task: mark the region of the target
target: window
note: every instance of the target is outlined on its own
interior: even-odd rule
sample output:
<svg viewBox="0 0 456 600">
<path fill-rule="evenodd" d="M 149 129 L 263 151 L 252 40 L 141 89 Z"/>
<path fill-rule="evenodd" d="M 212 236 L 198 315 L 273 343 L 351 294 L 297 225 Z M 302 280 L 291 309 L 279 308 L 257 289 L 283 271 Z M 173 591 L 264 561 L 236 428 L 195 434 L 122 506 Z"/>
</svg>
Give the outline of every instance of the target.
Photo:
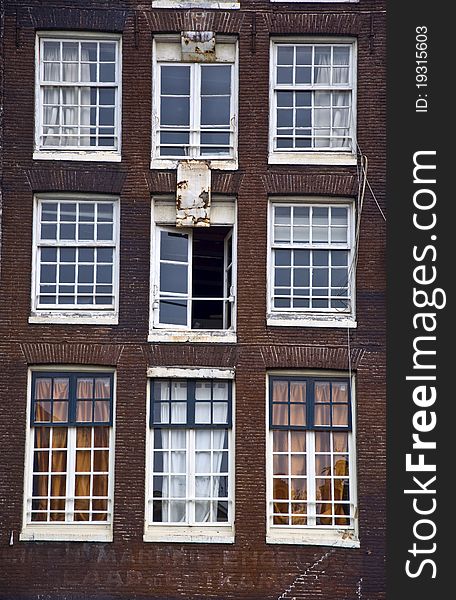
<svg viewBox="0 0 456 600">
<path fill-rule="evenodd" d="M 118 316 L 118 278 L 119 264 L 118 247 L 119 231 L 118 201 L 110 197 L 78 196 L 50 194 L 36 197 L 35 207 L 34 260 L 31 322 L 48 322 L 63 321 L 69 323 L 116 324 Z"/>
<path fill-rule="evenodd" d="M 215 168 L 236 168 L 236 109 L 237 97 L 236 93 L 237 79 L 236 56 L 237 49 L 233 39 L 216 41 L 213 62 L 190 62 L 190 58 L 184 59 L 180 43 L 165 41 L 157 36 L 154 40 L 154 92 L 152 158 L 152 168 L 175 168 L 179 160 L 192 159 L 201 159 L 210 161 Z"/>
<path fill-rule="evenodd" d="M 270 375 L 269 380 L 269 423 L 268 458 L 269 462 L 268 499 L 268 542 L 342 545 L 353 546 L 357 545 L 355 469 L 350 380 L 346 377 L 341 377 Z"/>
<path fill-rule="evenodd" d="M 43 34 L 37 38 L 37 82 L 36 97 L 37 105 L 35 158 L 54 158 L 85 160 L 120 160 L 120 90 L 121 70 L 119 37 L 105 34 Z"/>
<path fill-rule="evenodd" d="M 240 8 L 240 1 L 222 0 L 152 0 L 152 8 L 168 8 L 185 9 L 192 8 L 227 9 L 236 9 Z"/>
<path fill-rule="evenodd" d="M 30 425 L 28 437 L 24 523 L 21 540 L 40 540 L 53 539 L 64 540 L 111 541 L 113 483 L 113 373 L 92 371 L 82 372 L 53 371 L 47 372 L 36 371 L 31 374 L 31 394 Z"/>
<path fill-rule="evenodd" d="M 233 541 L 232 472 L 231 441 L 232 419 L 232 382 L 226 379 L 197 379 L 177 377 L 173 378 L 153 378 L 150 382 L 151 407 L 150 412 L 150 431 L 148 465 L 148 495 L 146 519 L 146 541 L 182 540 L 187 541 Z M 191 370 L 181 370 L 184 374 L 191 374 Z"/>
<path fill-rule="evenodd" d="M 272 202 L 270 214 L 269 298 L 268 325 L 355 326 L 354 315 L 354 240 L 353 205 L 346 202 L 327 204 L 320 201 L 314 202 Z"/>
<path fill-rule="evenodd" d="M 148 341 L 235 341 L 235 283 L 236 272 L 234 230 L 234 201 L 213 200 L 211 208 L 211 227 L 186 228 L 166 225 L 176 218 L 175 202 L 165 202 L 157 200 L 154 208 L 155 220 L 153 224 L 152 261 L 151 329 Z"/>
<path fill-rule="evenodd" d="M 355 43 L 344 40 L 332 42 L 303 40 L 298 42 L 282 41 L 272 42 L 271 53 L 271 129 L 269 163 L 293 163 L 350 164 L 356 162 L 355 113 Z"/>
</svg>

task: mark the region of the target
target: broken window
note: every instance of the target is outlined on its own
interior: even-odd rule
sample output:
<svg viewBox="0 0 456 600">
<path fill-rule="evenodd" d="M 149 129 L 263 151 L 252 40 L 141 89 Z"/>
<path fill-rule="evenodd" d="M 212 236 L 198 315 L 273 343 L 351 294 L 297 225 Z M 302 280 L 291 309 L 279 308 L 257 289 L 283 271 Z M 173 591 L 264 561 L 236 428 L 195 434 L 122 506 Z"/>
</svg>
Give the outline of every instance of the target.
<svg viewBox="0 0 456 600">
<path fill-rule="evenodd" d="M 154 327 L 166 327 L 174 329 L 184 328 L 210 330 L 215 329 L 231 329 L 233 322 L 234 293 L 233 282 L 233 248 L 231 227 L 204 227 L 184 230 L 168 227 L 159 227 L 157 238 L 156 254 L 158 262 L 158 275 L 154 301 Z"/>
</svg>

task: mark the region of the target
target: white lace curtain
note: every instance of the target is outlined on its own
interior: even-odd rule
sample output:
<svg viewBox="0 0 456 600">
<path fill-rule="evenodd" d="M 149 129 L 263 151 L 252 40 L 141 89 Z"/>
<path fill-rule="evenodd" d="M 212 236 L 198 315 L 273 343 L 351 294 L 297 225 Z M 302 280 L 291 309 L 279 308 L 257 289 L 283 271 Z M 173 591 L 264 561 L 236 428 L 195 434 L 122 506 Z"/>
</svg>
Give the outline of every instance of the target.
<svg viewBox="0 0 456 600">
<path fill-rule="evenodd" d="M 350 103 L 350 92 L 343 90 L 339 91 L 333 88 L 331 92 L 315 92 L 316 98 L 315 105 L 319 105 L 318 98 L 322 100 L 321 104 L 328 108 L 315 110 L 314 133 L 317 137 L 315 141 L 315 147 L 328 148 L 347 148 L 350 144 L 350 128 L 349 121 L 351 109 L 347 108 Z M 349 80 L 349 66 L 331 67 L 331 51 L 329 50 L 315 53 L 315 84 L 330 86 L 348 84 Z M 329 107 L 332 103 L 332 117 Z"/>
<path fill-rule="evenodd" d="M 195 523 L 203 523 L 211 521 L 211 501 L 207 498 L 213 498 L 216 502 L 219 495 L 221 471 L 227 431 L 219 429 L 197 429 L 196 434 L 197 438 L 195 454 L 195 474 L 187 472 L 188 430 L 173 429 L 170 436 L 166 434 L 162 436 L 163 450 L 173 450 L 163 453 L 163 472 L 178 475 L 170 477 L 170 487 L 168 491 L 168 478 L 164 476 L 161 496 L 165 498 L 182 499 L 187 499 L 187 478 L 195 475 Z M 171 423 L 185 423 L 187 419 L 186 410 L 187 391 L 185 386 L 173 385 L 171 408 Z M 213 386 L 213 400 L 221 402 L 214 405 L 214 421 L 220 423 L 227 422 L 228 406 L 225 387 Z M 164 522 L 184 522 L 186 518 L 186 511 L 183 502 L 163 503 L 163 513 L 162 518 Z M 198 385 L 197 402 L 211 401 L 211 386 Z M 162 403 L 162 421 L 166 422 L 168 407 Z"/>
<path fill-rule="evenodd" d="M 43 144 L 49 146 L 85 146 L 90 145 L 90 86 L 53 86 L 49 85 L 44 88 L 43 95 L 44 105 L 53 105 L 44 107 L 43 123 L 48 126 L 43 138 Z M 70 63 L 63 63 L 61 74 L 60 49 L 59 44 L 47 44 L 44 48 L 44 60 L 53 62 L 46 63 L 45 80 L 56 82 L 79 82 L 79 59 L 78 54 L 80 46 L 76 43 L 62 43 L 62 61 L 74 61 Z M 88 50 L 81 48 L 81 81 L 90 83 L 90 65 L 88 64 L 89 56 Z"/>
</svg>

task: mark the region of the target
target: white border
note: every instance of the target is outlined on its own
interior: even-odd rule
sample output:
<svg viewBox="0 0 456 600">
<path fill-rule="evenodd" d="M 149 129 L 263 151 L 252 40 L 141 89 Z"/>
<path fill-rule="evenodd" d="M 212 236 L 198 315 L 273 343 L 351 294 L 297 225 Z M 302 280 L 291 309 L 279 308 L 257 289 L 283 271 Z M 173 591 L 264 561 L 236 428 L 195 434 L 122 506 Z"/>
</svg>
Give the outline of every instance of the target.
<svg viewBox="0 0 456 600">
<path fill-rule="evenodd" d="M 236 439 L 235 430 L 235 392 L 234 369 L 218 369 L 197 366 L 191 368 L 163 367 L 147 368 L 146 409 L 146 439 L 144 529 L 143 542 L 195 543 L 212 543 L 233 544 L 235 540 L 235 444 Z M 150 423 L 150 381 L 152 377 L 215 379 L 228 379 L 232 381 L 231 395 L 232 401 L 231 411 L 232 417 L 232 425 L 229 430 L 229 487 L 228 500 L 232 522 L 225 525 L 195 526 L 172 524 L 157 525 L 149 523 L 148 519 L 149 507 L 149 493 L 151 485 L 151 468 L 150 464 L 152 439 Z"/>
<path fill-rule="evenodd" d="M 62 31 L 45 30 L 36 32 L 35 47 L 35 119 L 33 160 L 55 160 L 117 162 L 121 162 L 122 128 L 122 34 L 96 32 Z M 118 146 L 116 150 L 71 150 L 57 149 L 49 150 L 40 148 L 41 114 L 41 96 L 40 73 L 40 42 L 42 38 L 70 39 L 81 40 L 112 40 L 118 42 L 118 53 L 117 76 L 118 74 L 116 115 L 117 121 L 117 140 Z"/>
<path fill-rule="evenodd" d="M 19 536 L 19 541 L 54 541 L 77 542 L 113 542 L 114 492 L 115 464 L 115 427 L 117 376 L 117 371 L 113 367 L 77 365 L 58 365 L 48 364 L 29 368 L 27 376 L 26 440 L 23 490 L 23 508 L 22 527 Z M 33 463 L 33 454 L 31 450 L 33 443 L 33 429 L 30 425 L 32 386 L 32 372 L 100 372 L 113 373 L 113 405 L 112 409 L 113 419 L 110 436 L 109 487 L 108 507 L 110 507 L 110 519 L 107 524 L 67 523 L 57 522 L 53 524 L 45 523 L 41 525 L 37 523 L 27 523 L 27 502 L 31 495 Z"/>
<path fill-rule="evenodd" d="M 34 195 L 33 206 L 32 260 L 31 270 L 32 274 L 31 281 L 31 313 L 28 320 L 29 323 L 47 324 L 51 323 L 62 324 L 118 325 L 119 315 L 120 262 L 120 197 L 117 195 L 56 192 L 49 193 L 38 193 Z M 37 261 L 37 253 L 39 234 L 39 203 L 47 200 L 51 202 L 60 200 L 91 201 L 113 201 L 113 229 L 114 245 L 113 268 L 113 284 L 114 308 L 101 310 L 66 309 L 62 308 L 45 310 L 37 307 L 38 290 Z"/>
<path fill-rule="evenodd" d="M 358 505 L 357 491 L 358 485 L 356 450 L 357 445 L 356 428 L 356 401 L 355 374 L 352 374 L 351 378 L 352 438 L 349 458 L 350 490 L 351 504 L 353 505 L 354 523 L 354 529 L 347 528 L 341 529 L 320 527 L 278 526 L 273 527 L 269 524 L 271 519 L 270 510 L 270 498 L 272 498 L 272 431 L 269 426 L 269 411 L 270 407 L 269 396 L 269 376 L 278 376 L 326 377 L 331 378 L 341 377 L 350 378 L 350 373 L 341 371 L 296 370 L 268 370 L 266 374 L 266 447 L 265 457 L 266 473 L 266 544 L 314 545 L 335 547 L 354 548 L 360 548 Z"/>
<path fill-rule="evenodd" d="M 300 43 L 319 44 L 351 44 L 351 57 L 352 63 L 350 67 L 352 78 L 352 103 L 351 112 L 353 121 L 350 128 L 353 142 L 356 146 L 357 134 L 357 43 L 354 37 L 300 36 L 293 36 L 288 37 L 280 36 L 272 36 L 270 41 L 269 74 L 269 123 L 268 164 L 289 164 L 330 165 L 334 166 L 341 165 L 357 165 L 356 147 L 348 151 L 337 151 L 315 150 L 311 152 L 299 152 L 295 151 L 285 152 L 274 151 L 273 138 L 276 127 L 276 117 L 274 87 L 275 78 L 276 52 L 277 44 L 283 43 L 296 44 Z M 338 0 L 342 2 L 347 0 Z"/>
<path fill-rule="evenodd" d="M 322 196 L 269 196 L 268 201 L 267 263 L 267 326 L 296 327 L 357 328 L 356 313 L 356 265 L 354 259 L 356 251 L 356 240 L 355 229 L 356 225 L 355 204 L 353 198 Z M 350 298 L 351 312 L 331 311 L 320 312 L 316 311 L 287 311 L 273 310 L 272 305 L 273 275 L 272 252 L 273 228 L 273 205 L 283 204 L 287 205 L 299 203 L 303 206 L 313 204 L 320 204 L 325 206 L 344 205 L 350 207 L 349 224 L 350 252 L 351 264 L 350 283 Z"/>
</svg>

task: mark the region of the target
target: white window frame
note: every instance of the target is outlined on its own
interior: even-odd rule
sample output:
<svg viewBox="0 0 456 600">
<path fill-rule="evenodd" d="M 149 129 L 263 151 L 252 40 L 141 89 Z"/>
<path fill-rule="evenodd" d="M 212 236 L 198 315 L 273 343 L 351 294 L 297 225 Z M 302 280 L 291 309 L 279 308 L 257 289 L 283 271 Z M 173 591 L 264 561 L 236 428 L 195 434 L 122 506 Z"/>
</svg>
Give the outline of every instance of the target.
<svg viewBox="0 0 456 600">
<path fill-rule="evenodd" d="M 152 0 L 152 8 L 190 9 L 198 9 L 202 8 L 211 9 L 240 9 L 240 1 L 221 0 L 215 1 L 217 0 Z M 355 0 L 348 0 L 353 1 Z"/>
<path fill-rule="evenodd" d="M 278 37 L 272 37 L 270 42 L 269 101 L 270 108 L 269 119 L 269 143 L 268 164 L 306 164 L 329 165 L 355 165 L 357 161 L 356 143 L 357 135 L 356 127 L 357 119 L 357 44 L 355 39 L 350 37 L 317 37 L 313 36 L 305 37 Z M 277 46 L 284 43 L 291 45 L 295 44 L 334 45 L 342 44 L 351 45 L 351 61 L 350 70 L 352 83 L 350 87 L 352 95 L 350 131 L 353 145 L 351 150 L 336 149 L 332 150 L 321 149 L 297 151 L 292 149 L 288 151 L 278 151 L 274 149 L 274 138 L 276 134 L 277 117 L 276 100 L 276 66 Z M 309 87 L 302 91 L 312 91 Z"/>
<path fill-rule="evenodd" d="M 149 333 L 148 342 L 184 342 L 235 343 L 237 339 L 236 330 L 237 295 L 237 204 L 234 198 L 212 198 L 211 211 L 211 227 L 224 226 L 232 228 L 232 287 L 233 295 L 231 327 L 227 329 L 194 329 L 182 326 L 156 325 L 156 314 L 158 310 L 156 299 L 159 288 L 159 255 L 157 251 L 159 240 L 159 232 L 164 229 L 174 228 L 177 233 L 191 233 L 191 228 L 176 228 L 175 221 L 175 200 L 168 197 L 153 197 L 152 202 L 151 214 L 150 281 Z M 191 279 L 191 266 L 189 272 L 189 282 Z M 189 283 L 189 296 L 191 292 L 191 287 Z"/>
<path fill-rule="evenodd" d="M 32 244 L 32 270 L 31 293 L 31 314 L 28 319 L 29 323 L 52 323 L 75 324 L 108 325 L 118 325 L 119 311 L 120 241 L 120 200 L 118 196 L 112 196 L 97 194 L 52 193 L 47 194 L 35 194 L 34 199 L 34 214 Z M 60 200 L 69 202 L 80 201 L 111 201 L 114 207 L 113 214 L 114 225 L 113 230 L 113 244 L 102 243 L 98 246 L 94 241 L 87 245 L 98 247 L 113 247 L 113 285 L 114 307 L 102 310 L 77 308 L 65 309 L 65 305 L 51 309 L 38 308 L 39 282 L 39 274 L 38 251 L 40 235 L 39 230 L 40 223 L 39 218 L 39 209 L 42 202 L 54 202 Z M 84 247 L 84 245 L 71 240 L 67 240 L 49 245 L 42 244 L 47 247 Z"/>
<path fill-rule="evenodd" d="M 292 196 L 288 197 L 270 197 L 268 211 L 268 232 L 267 273 L 267 326 L 297 327 L 333 327 L 356 328 L 356 291 L 355 284 L 356 280 L 355 259 L 356 250 L 355 245 L 356 241 L 355 230 L 355 208 L 353 200 L 345 198 L 314 197 L 310 196 L 302 197 Z M 289 206 L 294 205 L 307 206 L 311 205 L 330 206 L 343 206 L 349 208 L 348 226 L 349 252 L 349 271 L 350 311 L 322 310 L 315 309 L 295 310 L 288 310 L 274 309 L 273 304 L 274 274 L 273 249 L 273 207 L 279 205 Z M 323 249 L 337 249 L 337 246 L 327 245 Z"/>
<path fill-rule="evenodd" d="M 38 160 L 61 160 L 82 161 L 121 162 L 122 119 L 122 35 L 96 32 L 60 31 L 41 31 L 36 34 L 35 53 L 35 135 L 33 159 Z M 62 148 L 49 149 L 41 145 L 42 116 L 41 73 L 41 65 L 40 61 L 42 41 L 49 39 L 59 41 L 117 41 L 117 54 L 118 58 L 117 71 L 117 85 L 109 85 L 117 88 L 116 96 L 115 127 L 117 138 L 117 149 L 106 150 L 85 148 L 66 150 Z M 78 86 L 78 82 L 72 82 L 74 86 Z M 61 85 L 60 81 L 57 85 Z"/>
<path fill-rule="evenodd" d="M 152 80 L 157 83 L 153 86 L 152 101 L 152 124 L 151 169 L 176 169 L 180 161 L 192 160 L 201 161 L 213 168 L 221 170 L 234 170 L 238 168 L 238 105 L 239 58 L 238 41 L 235 36 L 216 36 L 216 61 L 208 63 L 189 62 L 181 59 L 181 38 L 175 35 L 158 34 L 153 37 L 153 49 Z M 192 138 L 199 135 L 200 111 L 200 65 L 206 66 L 213 65 L 232 65 L 232 70 L 230 107 L 232 127 L 230 129 L 230 138 L 233 142 L 232 155 L 215 158 L 194 153 L 188 156 L 174 157 L 160 157 L 159 152 L 159 130 L 160 120 L 159 115 L 161 90 L 159 72 L 159 65 L 186 65 L 191 67 L 190 94 L 190 141 L 193 145 Z M 217 44 L 234 47 L 234 60 L 226 58 L 222 50 L 221 55 L 217 55 Z M 166 45 L 166 61 L 162 58 L 158 59 L 157 43 Z"/>
<path fill-rule="evenodd" d="M 265 461 L 266 467 L 266 516 L 267 520 L 266 535 L 266 543 L 273 544 L 313 545 L 352 548 L 360 548 L 357 489 L 356 448 L 356 403 L 355 376 L 350 376 L 347 372 L 333 371 L 315 371 L 281 370 L 266 373 L 266 450 Z M 299 377 L 338 378 L 342 377 L 350 380 L 351 395 L 352 427 L 348 437 L 349 441 L 350 504 L 353 517 L 354 527 L 321 526 L 271 525 L 272 517 L 271 511 L 273 495 L 273 466 L 272 462 L 273 450 L 273 430 L 269 426 L 270 410 L 270 376 Z M 315 432 L 311 430 L 303 431 L 307 440 Z M 306 476 L 310 478 L 310 473 Z"/>
<path fill-rule="evenodd" d="M 223 368 L 211 368 L 199 366 L 186 368 L 172 367 L 153 367 L 147 369 L 146 410 L 146 459 L 145 492 L 144 542 L 210 543 L 232 544 L 235 540 L 234 532 L 235 522 L 235 390 L 235 369 Z M 153 447 L 153 430 L 150 426 L 150 413 L 151 401 L 150 378 L 183 379 L 224 379 L 231 382 L 232 414 L 232 426 L 228 430 L 229 461 L 228 466 L 228 500 L 231 522 L 206 525 L 201 524 L 195 525 L 177 524 L 179 523 L 155 524 L 149 521 L 150 504 L 153 499 L 153 479 L 152 475 Z"/>
<path fill-rule="evenodd" d="M 26 437 L 24 476 L 23 514 L 22 527 L 19 537 L 19 541 L 109 542 L 113 541 L 114 480 L 115 476 L 115 428 L 117 376 L 115 369 L 107 367 L 99 367 L 80 365 L 44 365 L 28 369 L 27 384 Z M 113 404 L 112 408 L 113 420 L 110 426 L 110 442 L 108 502 L 108 512 L 110 519 L 105 523 L 67 523 L 59 522 L 51 523 L 29 522 L 27 517 L 28 513 L 28 505 L 31 497 L 33 465 L 34 429 L 31 424 L 32 372 L 62 372 L 113 373 L 113 387 L 112 392 Z M 75 429 L 75 425 L 69 425 L 66 430 Z M 74 462 L 70 463 L 74 470 Z"/>
</svg>

